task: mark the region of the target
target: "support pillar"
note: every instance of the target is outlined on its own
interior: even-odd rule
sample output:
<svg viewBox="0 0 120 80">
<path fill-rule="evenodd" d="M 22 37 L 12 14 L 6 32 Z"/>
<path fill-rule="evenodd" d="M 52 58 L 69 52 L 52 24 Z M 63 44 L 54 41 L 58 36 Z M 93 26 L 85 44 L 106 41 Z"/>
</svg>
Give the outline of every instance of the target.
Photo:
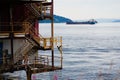
<svg viewBox="0 0 120 80">
<path fill-rule="evenodd" d="M 28 66 L 26 70 L 27 80 L 33 80 L 31 78 L 32 74 L 31 70 Z"/>
<path fill-rule="evenodd" d="M 52 7 L 51 14 L 52 18 L 51 21 L 51 32 L 52 44 L 51 42 L 52 49 L 51 54 L 52 52 L 52 67 L 54 70 L 54 20 L 53 16 L 54 18 L 53 13 L 53 5 L 54 7 L 53 2 L 54 4 L 53 0 L 52 1 Z"/>
<path fill-rule="evenodd" d="M 13 46 L 13 40 L 14 36 L 13 33 L 10 33 L 10 37 L 11 47 L 11 59 L 13 65 L 14 63 L 14 59 Z"/>
</svg>

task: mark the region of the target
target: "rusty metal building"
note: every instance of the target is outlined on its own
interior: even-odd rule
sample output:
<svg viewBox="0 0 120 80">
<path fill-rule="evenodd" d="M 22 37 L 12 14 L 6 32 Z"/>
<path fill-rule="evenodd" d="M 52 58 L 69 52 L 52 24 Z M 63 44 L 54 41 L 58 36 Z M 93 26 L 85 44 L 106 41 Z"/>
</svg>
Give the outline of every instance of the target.
<svg viewBox="0 0 120 80">
<path fill-rule="evenodd" d="M 49 1 L 45 0 L 4 0 L 0 2 L 0 45 L 0 74 L 7 72 L 12 72 L 21 70 L 25 70 L 27 74 L 27 80 L 31 80 L 31 75 L 35 73 L 47 72 L 50 71 L 58 70 L 62 69 L 62 37 L 54 37 L 54 33 L 53 8 L 53 0 Z M 45 20 L 47 19 L 51 20 L 51 36 L 48 38 L 45 37 L 40 34 L 39 27 L 39 20 Z M 55 44 L 59 44 L 58 47 L 59 53 L 60 51 L 60 56 L 55 57 L 54 54 L 55 54 L 54 51 Z M 40 55 L 40 52 L 38 55 L 38 50 L 50 50 L 49 56 L 44 54 L 45 55 Z"/>
</svg>

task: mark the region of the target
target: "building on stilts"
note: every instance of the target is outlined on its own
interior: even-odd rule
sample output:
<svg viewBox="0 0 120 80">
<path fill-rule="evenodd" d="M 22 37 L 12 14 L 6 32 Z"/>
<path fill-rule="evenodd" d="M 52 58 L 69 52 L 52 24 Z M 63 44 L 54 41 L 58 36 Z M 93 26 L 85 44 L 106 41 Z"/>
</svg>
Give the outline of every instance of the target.
<svg viewBox="0 0 120 80">
<path fill-rule="evenodd" d="M 25 70 L 27 75 L 27 80 L 31 80 L 31 75 L 35 73 L 50 72 L 48 71 L 61 70 L 62 68 L 62 37 L 54 37 L 54 33 L 53 8 L 53 0 L 48 0 L 50 1 L 44 0 L 2 0 L 0 3 L 0 46 L 0 74 L 2 74 L 8 72 L 12 72 L 21 70 Z M 49 37 L 45 37 L 40 34 L 39 27 L 39 21 L 41 20 L 45 20 L 47 19 L 51 20 L 51 36 Z M 60 56 L 56 56 L 53 54 L 55 54 L 54 50 L 55 44 L 59 44 L 57 46 L 60 53 Z M 50 50 L 50 55 L 48 55 L 39 53 L 37 52 L 41 50 Z"/>
</svg>

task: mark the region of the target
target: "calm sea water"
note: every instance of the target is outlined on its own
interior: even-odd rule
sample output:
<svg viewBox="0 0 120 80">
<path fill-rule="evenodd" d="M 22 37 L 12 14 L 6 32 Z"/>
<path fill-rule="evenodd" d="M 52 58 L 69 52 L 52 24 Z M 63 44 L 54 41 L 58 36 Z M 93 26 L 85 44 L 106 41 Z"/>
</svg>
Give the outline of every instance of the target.
<svg viewBox="0 0 120 80">
<path fill-rule="evenodd" d="M 58 24 L 54 24 L 55 34 L 55 36 L 62 36 L 63 38 L 63 69 L 60 71 L 53 72 L 47 73 L 38 74 L 32 75 L 36 77 L 36 80 L 52 80 L 51 78 L 54 74 L 59 78 L 54 80 L 120 80 L 120 23 L 97 23 L 99 24 L 91 25 L 74 25 Z M 45 37 L 50 36 L 50 24 L 40 24 L 40 31 L 41 35 Z M 20 80 L 24 80 L 26 79 L 22 79 Z M 44 53 L 43 51 L 42 53 Z"/>
<path fill-rule="evenodd" d="M 63 66 L 63 70 L 60 72 L 62 76 L 61 80 L 120 80 L 120 23 L 97 23 L 99 24 L 91 25 L 73 25 L 59 24 L 55 24 L 55 36 L 63 36 L 63 61 L 64 59 Z M 49 25 L 51 24 L 41 24 L 40 27 L 40 31 L 43 36 L 49 36 L 48 33 L 50 33 L 50 29 Z M 41 32 L 45 30 L 47 31 L 45 32 Z"/>
</svg>

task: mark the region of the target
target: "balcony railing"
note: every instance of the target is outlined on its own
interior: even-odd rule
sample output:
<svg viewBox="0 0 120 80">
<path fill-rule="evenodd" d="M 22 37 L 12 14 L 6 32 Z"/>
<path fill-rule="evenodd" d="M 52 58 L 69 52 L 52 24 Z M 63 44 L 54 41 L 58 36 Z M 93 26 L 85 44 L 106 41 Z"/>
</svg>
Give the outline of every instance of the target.
<svg viewBox="0 0 120 80">
<path fill-rule="evenodd" d="M 34 64 L 34 68 L 35 67 L 37 66 L 35 65 L 42 64 L 43 67 L 41 68 L 45 68 L 47 66 L 52 66 L 52 60 L 51 62 L 52 58 L 51 60 L 52 57 L 49 55 L 39 55 L 38 57 L 34 57 L 34 59 L 28 59 L 29 63 L 28 61 L 29 66 L 30 64 Z M 62 62 L 62 57 L 60 56 L 54 56 L 55 63 L 54 61 L 55 65 L 53 66 L 62 68 L 62 64 L 61 60 Z"/>
<path fill-rule="evenodd" d="M 51 45 L 53 41 L 54 44 L 59 46 L 62 45 L 62 37 L 54 37 L 52 41 L 52 38 L 41 38 L 40 36 L 40 46 L 44 49 L 51 49 L 53 47 Z"/>
<path fill-rule="evenodd" d="M 19 33 L 26 32 L 26 30 L 32 25 L 28 22 L 12 22 L 14 23 L 7 22 L 4 22 L 0 23 L 0 33 L 8 33 L 12 32 L 15 33 Z"/>
</svg>

